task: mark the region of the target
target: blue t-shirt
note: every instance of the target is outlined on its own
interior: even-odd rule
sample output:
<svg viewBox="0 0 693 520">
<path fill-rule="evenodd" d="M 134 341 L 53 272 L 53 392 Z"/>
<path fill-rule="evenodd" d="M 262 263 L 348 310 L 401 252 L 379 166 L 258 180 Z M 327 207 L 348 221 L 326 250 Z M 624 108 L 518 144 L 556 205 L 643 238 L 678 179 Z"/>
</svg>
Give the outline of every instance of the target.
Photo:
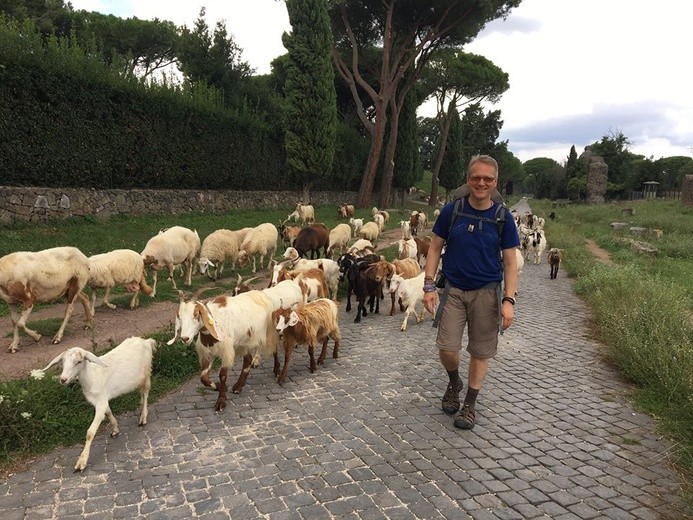
<svg viewBox="0 0 693 520">
<path fill-rule="evenodd" d="M 436 220 L 432 232 L 446 241 L 446 248 L 443 257 L 442 270 L 452 286 L 462 290 L 474 290 L 479 289 L 492 282 L 501 282 L 503 278 L 503 268 L 499 248 L 499 240 L 497 226 L 494 220 L 498 203 L 494 203 L 488 210 L 482 211 L 475 210 L 469 205 L 468 198 L 465 198 L 460 212 L 487 218 L 492 222 L 482 221 L 475 217 L 458 216 L 448 237 L 448 232 L 454 209 L 455 201 L 445 204 Z M 504 226 L 503 240 L 500 246 L 502 250 L 519 246 L 519 236 L 514 220 L 508 210 Z"/>
</svg>

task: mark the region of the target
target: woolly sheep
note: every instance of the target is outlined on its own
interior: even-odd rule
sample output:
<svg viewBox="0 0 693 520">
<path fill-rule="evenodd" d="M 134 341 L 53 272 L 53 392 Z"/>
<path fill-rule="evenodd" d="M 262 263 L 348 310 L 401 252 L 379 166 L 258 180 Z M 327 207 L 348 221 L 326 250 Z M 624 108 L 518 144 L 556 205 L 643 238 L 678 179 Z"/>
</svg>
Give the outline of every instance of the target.
<svg viewBox="0 0 693 520">
<path fill-rule="evenodd" d="M 87 466 L 91 444 L 103 419 L 107 417 L 112 428 L 111 437 L 117 436 L 120 432 L 117 420 L 109 406 L 109 400 L 138 389 L 140 394 L 140 406 L 139 425 L 143 426 L 147 424 L 148 410 L 147 403 L 150 385 L 152 358 L 157 345 L 156 340 L 137 337 L 130 337 L 109 352 L 99 357 L 90 352 L 78 347 L 68 349 L 53 359 L 43 370 L 44 372 L 62 360 L 63 367 L 60 377 L 60 384 L 67 385 L 77 379 L 87 400 L 95 409 L 94 419 L 87 431 L 85 445 L 74 467 L 75 471 L 83 471 Z"/>
<path fill-rule="evenodd" d="M 173 289 L 177 289 L 174 277 L 174 267 L 182 263 L 186 269 L 184 285 L 191 286 L 192 271 L 195 259 L 199 257 L 201 245 L 199 236 L 196 230 L 192 230 L 181 226 L 175 226 L 162 231 L 148 241 L 141 253 L 145 266 L 151 267 L 153 279 L 151 298 L 155 296 L 158 275 L 158 271 L 166 267 L 169 272 L 169 278 L 172 283 Z"/>
<path fill-rule="evenodd" d="M 270 257 L 266 268 L 269 268 L 273 261 L 273 257 L 276 250 L 278 238 L 278 230 L 272 223 L 263 223 L 251 230 L 243 241 L 238 254 L 238 265 L 241 267 L 245 266 L 252 256 L 253 269 L 252 267 L 252 273 L 256 273 L 256 256 L 260 257 L 260 267 L 262 270 L 265 256 Z"/>
<path fill-rule="evenodd" d="M 216 280 L 223 273 L 224 265 L 226 259 L 231 259 L 231 268 L 235 267 L 241 243 L 239 236 L 239 232 L 226 229 L 218 229 L 206 237 L 202 243 L 198 264 L 201 274 L 207 273 L 209 278 Z M 210 268 L 214 268 L 213 275 Z"/>
<path fill-rule="evenodd" d="M 329 244 L 327 254 L 328 258 L 334 258 L 335 249 L 339 249 L 340 255 L 346 247 L 351 237 L 351 227 L 347 224 L 341 223 L 334 227 L 329 233 Z"/>
<path fill-rule="evenodd" d="M 87 284 L 91 290 L 91 310 L 94 314 L 97 294 L 97 289 L 102 288 L 106 290 L 103 299 L 103 304 L 112 309 L 117 307 L 109 301 L 110 290 L 115 286 L 122 285 L 129 291 L 134 293 L 130 302 L 130 308 L 134 310 L 139 304 L 139 293 L 141 289 L 148 296 L 153 290 L 146 282 L 146 272 L 142 256 L 135 251 L 127 249 L 119 249 L 105 253 L 89 256 L 89 279 Z"/>
<path fill-rule="evenodd" d="M 355 256 L 363 256 L 366 254 L 373 254 L 376 248 L 370 240 L 364 239 L 362 238 L 355 241 L 349 248 L 347 252 Z"/>
<path fill-rule="evenodd" d="M 27 327 L 26 323 L 36 302 L 49 302 L 67 295 L 67 305 L 63 321 L 53 340 L 54 345 L 62 340 L 66 325 L 72 315 L 75 297 L 80 300 L 84 308 L 87 326 L 91 325 L 93 318 L 88 298 L 82 290 L 89 280 L 89 260 L 79 249 L 72 247 L 58 247 L 35 252 L 19 252 L 11 253 L 0 258 L 0 296 L 8 305 L 13 325 L 13 339 L 7 351 L 13 353 L 18 350 L 20 328 L 34 340 L 39 341 L 41 337 L 39 333 Z M 15 313 L 14 305 L 24 307 L 19 316 Z"/>
<path fill-rule="evenodd" d="M 358 233 L 359 237 L 370 241 L 372 242 L 378 238 L 380 230 L 376 222 L 366 222 L 360 229 Z"/>
<path fill-rule="evenodd" d="M 385 225 L 385 220 L 382 214 L 378 213 L 373 216 L 373 222 L 375 222 L 378 226 L 380 232 L 384 231 Z"/>
</svg>

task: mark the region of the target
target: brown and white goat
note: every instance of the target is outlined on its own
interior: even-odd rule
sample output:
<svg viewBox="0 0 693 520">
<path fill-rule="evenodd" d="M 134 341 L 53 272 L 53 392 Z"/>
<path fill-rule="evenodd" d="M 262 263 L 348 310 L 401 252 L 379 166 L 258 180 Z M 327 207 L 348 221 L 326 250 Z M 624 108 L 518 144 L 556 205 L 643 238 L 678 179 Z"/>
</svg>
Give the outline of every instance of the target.
<svg viewBox="0 0 693 520">
<path fill-rule="evenodd" d="M 297 270 L 289 271 L 281 268 L 277 275 L 277 283 L 287 280 L 295 280 L 301 288 L 305 297 L 305 302 L 309 302 L 319 298 L 325 298 L 329 297 L 329 289 L 323 268 L 321 267 L 302 270 Z"/>
<path fill-rule="evenodd" d="M 221 411 L 226 407 L 228 370 L 237 355 L 243 357 L 243 367 L 238 379 L 232 389 L 233 393 L 240 393 L 247 379 L 251 366 L 257 366 L 260 360 L 276 353 L 278 338 L 272 320 L 273 305 L 268 296 L 261 291 L 253 290 L 234 296 L 219 296 L 210 301 L 198 301 L 194 295 L 187 303 L 182 294 L 175 322 L 175 335 L 167 344 L 171 344 L 180 336 L 181 341 L 188 345 L 196 338 L 195 346 L 201 369 L 201 382 L 206 386 L 219 391 L 214 410 Z M 218 384 L 211 382 L 209 375 L 216 357 L 222 358 Z M 275 374 L 278 369 L 275 363 Z"/>
<path fill-rule="evenodd" d="M 325 360 L 329 338 L 334 341 L 333 358 L 337 358 L 341 339 L 341 335 L 338 324 L 338 306 L 331 300 L 322 297 L 295 310 L 287 309 L 279 309 L 273 312 L 272 318 L 284 347 L 284 364 L 278 375 L 278 383 L 283 384 L 286 378 L 288 367 L 294 348 L 301 344 L 307 344 L 310 358 L 310 373 L 315 372 L 318 364 L 322 364 Z M 322 349 L 316 364 L 313 348 L 322 341 Z M 279 365 L 275 354 L 275 366 Z"/>
<path fill-rule="evenodd" d="M 377 262 L 373 264 L 374 276 L 375 280 L 383 285 L 389 286 L 392 277 L 396 274 L 401 276 L 406 279 L 413 278 L 417 276 L 421 271 L 420 265 L 412 258 L 401 260 L 397 259 L 390 262 L 383 260 Z M 391 305 L 390 316 L 395 315 L 395 307 L 396 295 L 392 291 L 391 296 Z M 399 303 L 402 313 L 405 309 L 400 299 Z"/>
</svg>

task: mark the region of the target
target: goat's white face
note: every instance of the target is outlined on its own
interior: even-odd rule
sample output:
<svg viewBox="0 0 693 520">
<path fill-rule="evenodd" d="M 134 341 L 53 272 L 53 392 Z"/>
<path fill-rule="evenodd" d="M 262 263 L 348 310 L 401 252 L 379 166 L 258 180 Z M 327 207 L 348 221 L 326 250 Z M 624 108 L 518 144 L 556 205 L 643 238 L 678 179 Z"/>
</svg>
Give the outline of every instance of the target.
<svg viewBox="0 0 693 520">
<path fill-rule="evenodd" d="M 288 318 L 284 315 L 280 315 L 276 325 L 276 329 L 277 333 L 281 336 L 286 328 L 291 327 L 297 324 L 299 320 L 299 318 L 296 312 L 292 311 Z"/>
<path fill-rule="evenodd" d="M 168 344 L 172 343 L 179 334 L 182 342 L 189 345 L 196 336 L 202 327 L 201 318 L 195 307 L 196 302 L 192 301 L 190 302 L 180 302 L 179 309 L 176 317 L 175 324 L 174 337 Z"/>
<path fill-rule="evenodd" d="M 273 272 L 270 287 L 273 287 L 277 285 L 278 281 L 278 275 L 282 268 L 283 267 L 279 265 L 275 265 L 273 268 Z"/>
<path fill-rule="evenodd" d="M 401 275 L 393 274 L 391 280 L 390 279 L 389 291 L 390 293 L 397 294 L 399 288 L 404 279 Z"/>
<path fill-rule="evenodd" d="M 63 362 L 63 368 L 59 379 L 61 384 L 66 385 L 77 379 L 83 367 L 83 363 L 87 362 L 83 353 L 73 348 L 68 350 L 64 353 Z"/>
<path fill-rule="evenodd" d="M 55 357 L 43 371 L 45 371 L 52 366 L 62 361 L 63 363 L 63 368 L 59 379 L 61 384 L 66 385 L 78 379 L 85 367 L 85 363 L 92 362 L 104 367 L 108 366 L 92 353 L 78 347 L 73 347 Z"/>
</svg>

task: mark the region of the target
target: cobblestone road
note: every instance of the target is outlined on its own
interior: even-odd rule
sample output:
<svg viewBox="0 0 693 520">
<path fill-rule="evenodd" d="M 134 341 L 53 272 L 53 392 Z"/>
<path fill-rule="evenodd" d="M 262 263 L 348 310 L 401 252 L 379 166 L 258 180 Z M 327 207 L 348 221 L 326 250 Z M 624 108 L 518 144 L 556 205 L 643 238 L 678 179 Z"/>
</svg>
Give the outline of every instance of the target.
<svg viewBox="0 0 693 520">
<path fill-rule="evenodd" d="M 121 518 L 346 519 L 530 519 L 627 519 L 684 518 L 687 513 L 677 495 L 679 482 L 666 461 L 671 445 L 659 436 L 651 418 L 634 410 L 625 397 L 628 389 L 600 358 L 601 347 L 588 337 L 586 307 L 571 292 L 570 283 L 562 270 L 557 280 L 549 280 L 549 267 L 526 265 L 520 283 L 516 323 L 501 339 L 501 348 L 479 397 L 477 426 L 471 431 L 459 431 L 439 408 L 447 379 L 438 362 L 430 320 L 400 332 L 401 314 L 389 318 L 389 300 L 385 300 L 385 314 L 367 316 L 361 324 L 353 324 L 353 315 L 340 314 L 343 339 L 339 360 L 328 358 L 315 374 L 309 374 L 305 347 L 294 355 L 286 384 L 281 388 L 273 379 L 269 362 L 254 370 L 242 395 L 231 395 L 227 409 L 219 415 L 213 411 L 214 395 L 200 390 L 196 379 L 150 406 L 149 425 L 138 429 L 135 413 L 120 416 L 121 436 L 111 440 L 102 427 L 92 447 L 89 466 L 82 475 L 71 470 L 83 445 L 57 450 L 0 484 L 0 516 L 3 520 L 55 518 Z M 238 364 L 229 379 L 237 376 Z"/>
</svg>

